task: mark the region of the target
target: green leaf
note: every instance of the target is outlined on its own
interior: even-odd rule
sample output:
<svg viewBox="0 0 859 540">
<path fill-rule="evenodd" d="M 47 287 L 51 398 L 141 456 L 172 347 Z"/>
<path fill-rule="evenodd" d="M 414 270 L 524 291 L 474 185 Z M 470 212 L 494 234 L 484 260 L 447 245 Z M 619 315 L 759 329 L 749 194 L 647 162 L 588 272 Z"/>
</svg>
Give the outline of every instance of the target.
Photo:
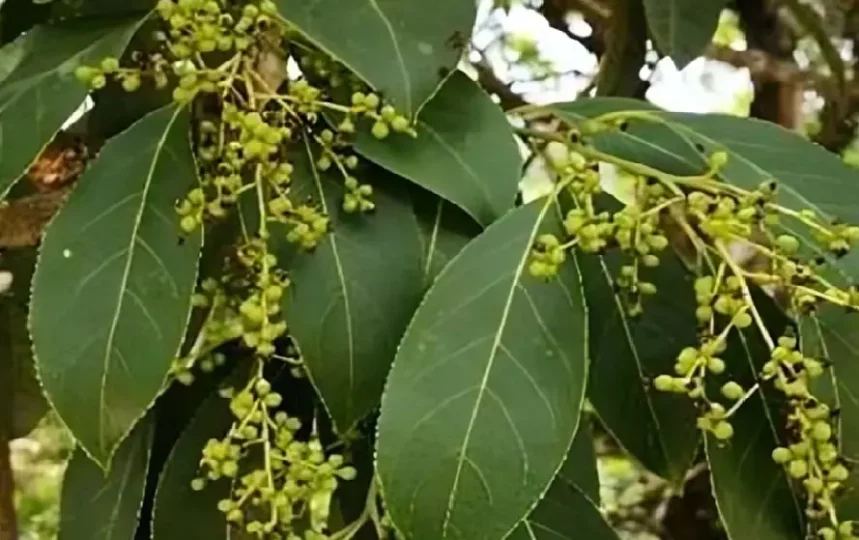
<svg viewBox="0 0 859 540">
<path fill-rule="evenodd" d="M 480 234 L 482 229 L 460 209 L 439 198 L 430 196 L 425 193 L 413 195 L 415 210 L 418 219 L 423 256 L 423 272 L 425 288 L 428 288 L 443 269 L 470 241 Z"/>
<path fill-rule="evenodd" d="M 11 439 L 23 437 L 32 431 L 49 409 L 38 382 L 27 327 L 27 313 L 29 301 L 29 284 L 35 265 L 35 250 L 19 250 L 3 255 L 0 271 L 12 273 L 13 281 L 8 292 L 0 294 L 0 398 L 6 407 L 0 422 L 11 421 Z M 12 418 L 6 418 L 5 413 L 9 413 Z"/>
<path fill-rule="evenodd" d="M 647 22 L 658 49 L 672 58 L 679 69 L 683 68 L 694 59 L 702 54 L 714 35 L 719 22 L 721 13 L 726 4 L 726 0 L 708 0 L 704 2 L 697 0 L 644 0 Z"/>
<path fill-rule="evenodd" d="M 152 10 L 156 4 L 156 0 L 128 0 L 121 2 L 117 2 L 114 0 L 66 0 L 62 1 L 52 0 L 42 0 L 54 3 L 52 13 L 54 18 L 90 17 L 94 15 L 131 13 L 132 12 L 144 13 Z"/>
<path fill-rule="evenodd" d="M 88 93 L 88 89 L 77 80 L 74 74 L 75 69 L 82 64 L 95 64 L 107 56 L 119 56 L 140 24 L 140 17 L 132 19 L 88 19 L 84 21 L 70 21 L 54 26 L 41 26 L 29 32 L 0 51 L 3 56 L 10 47 L 17 54 L 23 47 L 24 54 L 10 74 L 0 84 L 0 126 L 5 129 L 0 129 L 0 200 L 4 197 L 13 184 L 26 170 L 74 111 L 79 107 Z"/>
<path fill-rule="evenodd" d="M 555 479 L 547 493 L 531 513 L 507 539 L 514 540 L 577 540 L 583 538 L 590 540 L 618 540 L 618 536 L 604 519 L 598 507 L 599 488 L 592 436 L 588 427 L 582 423 L 577 434 L 570 452 L 563 467 Z"/>
<path fill-rule="evenodd" d="M 105 471 L 98 465 L 89 459 L 83 449 L 77 448 L 69 463 L 64 476 L 61 499 L 59 540 L 112 540 L 116 538 L 133 538 L 138 525 L 138 517 L 143 499 L 155 423 L 149 417 L 136 427 L 130 436 L 123 441 L 116 453 L 109 470 Z"/>
<path fill-rule="evenodd" d="M 779 435 L 786 421 L 779 413 L 781 401 L 775 390 L 767 388 L 764 392 L 754 393 L 731 418 L 735 436 L 727 443 L 717 441 L 710 433 L 705 439 L 705 447 L 712 477 L 713 490 L 720 516 L 729 537 L 734 540 L 756 539 L 765 540 L 805 539 L 803 510 L 783 468 L 771 459 L 772 450 L 781 444 Z M 730 366 L 731 378 L 746 388 L 751 388 L 758 381 L 756 375 L 770 356 L 768 348 L 756 330 L 750 330 L 741 340 L 736 333 L 731 333 L 725 357 L 726 363 Z M 787 323 L 772 303 L 759 294 L 754 300 L 768 324 L 770 335 L 780 335 Z"/>
<path fill-rule="evenodd" d="M 465 75 L 458 72 L 451 76 L 422 112 L 416 127 L 418 134 L 416 139 L 403 135 L 393 135 L 383 140 L 377 140 L 366 130 L 361 130 L 356 139 L 356 150 L 365 157 L 433 192 L 463 209 L 478 222 L 486 227 L 511 209 L 515 200 L 521 175 L 522 160 L 511 127 L 503 113 L 482 89 Z"/>
<path fill-rule="evenodd" d="M 406 193 L 386 172 L 374 169 L 360 176 L 375 183 L 374 199 L 377 209 L 373 215 L 350 215 L 341 209 L 344 191 L 342 178 L 335 173 L 320 173 L 308 153 L 299 151 L 293 156 L 295 169 L 293 184 L 299 191 L 322 203 L 324 211 L 332 217 L 332 231 L 313 253 L 293 256 L 289 264 L 292 286 L 284 296 L 283 309 L 291 334 L 298 342 L 309 377 L 320 394 L 338 432 L 344 434 L 378 405 L 387 375 L 401 336 L 419 302 L 423 291 L 421 263 L 423 259 L 417 221 Z"/>
<path fill-rule="evenodd" d="M 588 422 L 588 416 L 584 414 L 571 447 L 563 466 L 559 472 L 556 480 L 560 479 L 566 483 L 575 487 L 592 502 L 598 503 L 600 499 L 600 484 L 597 466 L 597 460 L 592 429 Z"/>
<path fill-rule="evenodd" d="M 214 393 L 204 402 L 191 422 L 179 438 L 169 457 L 158 483 L 153 511 L 152 540 L 173 540 L 179 538 L 190 540 L 225 540 L 227 536 L 227 525 L 223 515 L 217 508 L 218 501 L 230 496 L 230 481 L 210 482 L 203 491 L 194 491 L 191 487 L 192 480 L 197 477 L 201 453 L 208 440 L 222 437 L 229 429 L 234 419 L 225 400 Z"/>
<path fill-rule="evenodd" d="M 454 69 L 470 36 L 476 16 L 476 4 L 470 1 L 452 0 L 441 0 L 430 6 L 419 0 L 318 0 L 311 2 L 304 0 L 276 0 L 282 15 L 310 40 L 344 64 L 376 90 L 381 92 L 404 114 L 414 116 L 435 93 L 450 71 Z"/>
<path fill-rule="evenodd" d="M 157 396 L 180 345 L 189 316 L 201 241 L 199 232 L 180 242 L 174 205 L 196 182 L 196 170 L 188 138 L 188 111 L 168 106 L 151 114 L 105 145 L 98 159 L 83 176 L 67 202 L 46 231 L 34 280 L 30 324 L 40 377 L 51 402 L 89 456 L 106 467 L 115 448 Z"/>
<path fill-rule="evenodd" d="M 533 243 L 539 234 L 562 232 L 555 204 L 546 197 L 510 213 L 484 232 L 447 266 L 424 299 L 403 338 L 386 388 L 378 430 L 377 467 L 390 516 L 403 537 L 410 540 L 451 538 L 500 539 L 514 529 L 548 487 L 569 450 L 578 425 L 587 375 L 586 312 L 574 260 L 562 266 L 559 276 L 548 284 L 530 276 L 526 268 Z"/>
<path fill-rule="evenodd" d="M 674 254 L 664 253 L 660 267 L 654 270 L 644 270 L 643 278 L 655 284 L 660 294 L 646 300 L 644 317 L 632 319 L 615 293 L 614 280 L 624 262 L 622 257 L 611 255 L 603 257 L 588 255 L 579 258 L 589 310 L 592 367 L 588 395 L 604 425 L 622 447 L 652 472 L 680 486 L 695 457 L 700 438 L 695 423 L 696 411 L 684 398 L 655 390 L 650 381 L 660 374 L 671 373 L 678 353 L 685 347 L 697 344 L 696 304 L 690 274 Z"/>
</svg>

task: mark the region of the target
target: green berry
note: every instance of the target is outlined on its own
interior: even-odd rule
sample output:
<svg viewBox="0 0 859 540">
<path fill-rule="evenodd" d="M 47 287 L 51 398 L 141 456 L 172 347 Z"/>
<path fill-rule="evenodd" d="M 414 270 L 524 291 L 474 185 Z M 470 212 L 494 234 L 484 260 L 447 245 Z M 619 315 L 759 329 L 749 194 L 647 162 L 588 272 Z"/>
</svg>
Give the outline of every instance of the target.
<svg viewBox="0 0 859 540">
<path fill-rule="evenodd" d="M 691 347 L 687 347 L 682 350 L 677 359 L 679 363 L 686 364 L 691 364 L 695 362 L 699 355 L 699 351 L 695 348 Z"/>
<path fill-rule="evenodd" d="M 753 321 L 751 316 L 748 312 L 744 311 L 737 314 L 733 317 L 733 322 L 736 327 L 741 329 L 749 327 Z"/>
<path fill-rule="evenodd" d="M 393 107 L 389 105 L 385 105 L 380 111 L 382 118 L 389 122 L 394 120 L 397 116 L 396 111 Z"/>
<path fill-rule="evenodd" d="M 697 320 L 701 323 L 708 323 L 711 319 L 713 315 L 713 310 L 709 306 L 703 305 L 705 306 L 699 306 L 696 310 L 696 316 Z"/>
<path fill-rule="evenodd" d="M 392 119 L 391 123 L 391 127 L 397 132 L 404 132 L 408 130 L 410 126 L 409 120 L 405 116 L 398 115 Z"/>
<path fill-rule="evenodd" d="M 128 92 L 133 92 L 140 88 L 141 84 L 141 80 L 139 76 L 135 74 L 127 76 L 123 79 L 122 84 L 123 89 Z"/>
<path fill-rule="evenodd" d="M 832 434 L 832 428 L 827 422 L 823 421 L 816 421 L 811 430 L 811 435 L 816 441 L 823 442 L 827 441 L 831 438 Z"/>
<path fill-rule="evenodd" d="M 191 483 L 191 487 L 193 491 L 201 491 L 206 488 L 206 483 L 205 479 L 201 478 L 194 478 Z"/>
<path fill-rule="evenodd" d="M 372 93 L 364 96 L 363 104 L 369 109 L 376 109 L 380 104 L 380 97 L 376 94 Z"/>
<path fill-rule="evenodd" d="M 796 479 L 800 479 L 805 477 L 808 473 L 808 467 L 806 461 L 797 459 L 790 462 L 788 466 L 788 472 L 790 476 Z"/>
<path fill-rule="evenodd" d="M 75 69 L 74 74 L 78 81 L 85 85 L 89 85 L 94 77 L 100 72 L 98 70 L 91 67 L 85 66 L 80 66 Z"/>
<path fill-rule="evenodd" d="M 390 133 L 390 128 L 385 122 L 381 121 L 377 121 L 373 126 L 371 132 L 373 136 L 377 139 L 382 140 L 388 137 Z"/>
<path fill-rule="evenodd" d="M 772 452 L 771 456 L 774 462 L 778 464 L 784 464 L 791 460 L 793 456 L 792 452 L 788 448 L 782 447 L 776 447 Z"/>
<path fill-rule="evenodd" d="M 638 285 L 640 293 L 644 295 L 655 295 L 657 292 L 657 288 L 654 284 L 647 282 L 640 282 Z"/>
<path fill-rule="evenodd" d="M 102 72 L 107 73 L 112 73 L 117 71 L 120 67 L 118 59 L 112 57 L 108 57 L 103 59 L 100 65 Z"/>
<path fill-rule="evenodd" d="M 260 379 L 255 383 L 254 388 L 255 392 L 260 396 L 266 396 L 271 390 L 271 384 L 264 379 Z"/>
<path fill-rule="evenodd" d="M 713 431 L 713 435 L 719 440 L 725 441 L 731 438 L 734 434 L 734 430 L 732 426 L 729 422 L 725 421 L 720 421 L 714 426 Z"/>
<path fill-rule="evenodd" d="M 353 467 L 348 466 L 342 468 L 338 470 L 336 474 L 341 478 L 348 481 L 353 480 L 357 477 L 357 470 Z"/>
<path fill-rule="evenodd" d="M 721 359 L 717 357 L 713 357 L 708 360 L 707 367 L 710 372 L 714 374 L 720 374 L 724 372 L 726 367 L 725 362 Z"/>
<path fill-rule="evenodd" d="M 90 87 L 93 89 L 101 89 L 105 87 L 107 83 L 107 80 L 105 76 L 101 74 L 97 74 L 90 80 Z"/>
<path fill-rule="evenodd" d="M 271 393 L 265 397 L 264 402 L 267 407 L 274 408 L 278 407 L 282 402 L 282 396 L 277 393 Z"/>
<path fill-rule="evenodd" d="M 818 537 L 822 540 L 836 540 L 836 531 L 829 527 L 825 527 L 818 530 Z"/>
<path fill-rule="evenodd" d="M 829 471 L 828 478 L 833 481 L 839 482 L 843 482 L 847 480 L 849 476 L 849 470 L 844 466 L 839 464 L 834 467 Z"/>
<path fill-rule="evenodd" d="M 649 245 L 654 249 L 658 251 L 661 251 L 667 248 L 669 243 L 668 239 L 662 235 L 653 235 L 648 240 Z"/>
<path fill-rule="evenodd" d="M 654 385 L 657 390 L 664 392 L 668 392 L 673 391 L 674 387 L 674 380 L 671 376 L 665 375 L 658 375 L 654 380 Z"/>
<path fill-rule="evenodd" d="M 722 386 L 721 391 L 722 395 L 727 399 L 736 401 L 743 397 L 744 391 L 742 387 L 737 382 L 731 381 Z"/>
<path fill-rule="evenodd" d="M 797 252 L 800 246 L 800 244 L 797 238 L 793 236 L 789 235 L 782 235 L 777 238 L 776 242 L 778 247 L 787 254 L 791 255 Z"/>
<path fill-rule="evenodd" d="M 238 472 L 238 465 L 236 461 L 225 461 L 221 466 L 221 471 L 222 475 L 228 478 L 234 478 Z"/>
<path fill-rule="evenodd" d="M 823 488 L 823 482 L 820 478 L 814 477 L 809 477 L 804 480 L 803 484 L 809 494 L 815 495 L 821 492 Z"/>
<path fill-rule="evenodd" d="M 193 232 L 197 229 L 198 223 L 197 219 L 192 216 L 184 216 L 180 222 L 180 228 L 184 233 L 189 234 Z"/>
<path fill-rule="evenodd" d="M 709 156 L 709 162 L 710 166 L 714 169 L 720 169 L 726 165 L 729 159 L 729 157 L 727 153 L 723 151 L 718 151 Z"/>
</svg>

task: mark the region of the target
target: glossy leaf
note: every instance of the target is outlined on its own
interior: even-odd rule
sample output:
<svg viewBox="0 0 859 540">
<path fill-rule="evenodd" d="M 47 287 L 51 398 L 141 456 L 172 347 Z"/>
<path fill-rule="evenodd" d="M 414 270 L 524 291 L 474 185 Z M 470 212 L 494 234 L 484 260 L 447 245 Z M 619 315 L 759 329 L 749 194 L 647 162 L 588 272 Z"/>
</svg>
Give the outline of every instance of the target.
<svg viewBox="0 0 859 540">
<path fill-rule="evenodd" d="M 545 197 L 513 212 L 486 230 L 447 266 L 428 293 L 404 335 L 386 388 L 378 430 L 377 466 L 389 515 L 404 538 L 411 540 L 453 538 L 500 539 L 513 530 L 545 492 L 569 450 L 578 425 L 587 374 L 587 354 L 585 308 L 575 264 L 571 260 L 549 284 L 530 276 L 526 269 L 532 244 L 540 233 L 561 233 L 556 206 Z"/>
<path fill-rule="evenodd" d="M 563 465 L 557 476 L 556 481 L 561 480 L 567 484 L 575 487 L 588 499 L 598 505 L 600 498 L 600 484 L 597 466 L 597 459 L 592 429 L 587 420 L 587 416 L 583 414 L 583 418 L 578 429 L 571 448 Z"/>
<path fill-rule="evenodd" d="M 108 143 L 46 231 L 34 280 L 30 323 L 41 381 L 55 408 L 90 457 L 106 467 L 115 448 L 156 397 L 180 345 L 189 315 L 201 241 L 199 232 L 181 243 L 174 205 L 196 182 L 195 166 L 189 143 L 187 111 L 168 106 L 151 114 Z"/>
<path fill-rule="evenodd" d="M 478 222 L 487 226 L 511 209 L 517 194 L 522 164 L 520 152 L 514 140 L 512 129 L 504 114 L 483 90 L 462 73 L 458 72 L 452 75 L 423 111 L 416 126 L 417 138 L 395 134 L 381 141 L 376 139 L 366 130 L 361 131 L 356 140 L 356 150 L 367 158 L 433 192 L 463 209 Z"/>
<path fill-rule="evenodd" d="M 143 499 L 154 427 L 151 417 L 138 425 L 132 433 L 119 447 L 108 471 L 104 471 L 79 448 L 74 453 L 66 470 L 62 487 L 59 540 L 113 540 L 119 538 L 132 539 L 138 526 L 138 518 Z"/>
<path fill-rule="evenodd" d="M 413 197 L 416 214 L 418 218 L 423 256 L 423 272 L 425 288 L 428 288 L 446 265 L 474 238 L 483 230 L 462 211 L 453 205 L 435 197 L 423 193 Z"/>
<path fill-rule="evenodd" d="M 623 263 L 622 258 L 615 255 L 603 256 L 583 255 L 580 262 L 589 309 L 591 350 L 593 363 L 588 394 L 602 422 L 620 445 L 652 472 L 680 486 L 697 452 L 699 437 L 695 424 L 696 411 L 685 398 L 656 391 L 650 381 L 660 374 L 673 372 L 673 365 L 680 350 L 698 342 L 694 310 L 696 305 L 690 274 L 676 256 L 666 252 L 659 268 L 652 271 L 644 270 L 644 279 L 655 284 L 660 294 L 645 300 L 645 316 L 634 319 L 629 317 L 620 299 L 616 296 L 613 281 Z"/>
<path fill-rule="evenodd" d="M 411 116 L 416 115 L 425 102 L 429 100 L 457 63 L 469 39 L 476 16 L 476 3 L 457 0 L 440 0 L 430 8 L 421 0 L 319 0 L 311 2 L 304 0 L 276 0 L 282 15 L 310 40 L 344 64 L 371 86 L 385 95 L 402 112 Z"/>
<path fill-rule="evenodd" d="M 764 383 L 765 391 L 756 393 L 744 403 L 731 420 L 735 433 L 729 443 L 718 442 L 711 434 L 705 438 L 705 447 L 712 477 L 713 490 L 720 516 L 729 537 L 733 540 L 752 538 L 763 540 L 805 539 L 803 509 L 783 468 L 771 459 L 772 450 L 782 443 L 779 435 L 786 420 L 780 416 L 781 396 Z M 749 388 L 757 382 L 756 375 L 769 357 L 769 350 L 757 331 L 751 330 L 741 339 L 732 333 L 725 356 L 733 378 L 745 388 Z M 771 303 L 759 297 L 756 302 L 768 322 L 770 334 L 779 335 L 787 324 Z"/>
<path fill-rule="evenodd" d="M 88 19 L 84 21 L 70 21 L 54 26 L 41 26 L 25 34 L 0 52 L 4 53 L 10 48 L 23 54 L 12 71 L 0 84 L 0 190 L 0 200 L 4 197 L 11 186 L 25 171 L 73 112 L 81 105 L 89 90 L 74 77 L 75 68 L 83 64 L 95 64 L 106 56 L 120 56 L 140 22 L 140 16 L 133 19 Z"/>
<path fill-rule="evenodd" d="M 192 480 L 197 477 L 201 453 L 208 440 L 221 437 L 229 430 L 233 420 L 227 401 L 214 393 L 204 402 L 191 422 L 179 438 L 168 459 L 159 481 L 155 497 L 152 526 L 152 540 L 173 540 L 180 537 L 189 540 L 227 540 L 227 526 L 224 516 L 217 508 L 218 501 L 229 496 L 230 488 L 229 481 L 211 483 L 202 491 L 194 491 L 191 486 Z"/>
<path fill-rule="evenodd" d="M 298 342 L 310 378 L 317 389 L 339 433 L 345 433 L 378 405 L 387 375 L 401 336 L 419 302 L 422 291 L 422 255 L 417 221 L 406 193 L 389 179 L 384 171 L 368 172 L 361 177 L 376 184 L 374 199 L 377 209 L 373 215 L 347 214 L 341 210 L 343 191 L 342 176 L 317 171 L 307 153 L 300 151 L 294 153 L 294 188 L 322 203 L 325 211 L 332 219 L 332 231 L 313 253 L 296 255 L 289 263 L 292 286 L 284 297 L 284 312 L 292 335 Z"/>
<path fill-rule="evenodd" d="M 514 540 L 577 540 L 583 538 L 590 540 L 618 540 L 618 536 L 605 521 L 598 507 L 599 491 L 594 443 L 589 427 L 583 423 L 578 431 L 566 461 L 545 496 L 531 513 L 507 539 Z"/>
<path fill-rule="evenodd" d="M 680 70 L 695 58 L 703 53 L 706 47 L 710 43 L 719 23 L 721 13 L 727 2 L 726 0 L 708 0 L 703 2 L 699 0 L 644 0 L 647 24 L 659 50 L 672 58 Z"/>
</svg>

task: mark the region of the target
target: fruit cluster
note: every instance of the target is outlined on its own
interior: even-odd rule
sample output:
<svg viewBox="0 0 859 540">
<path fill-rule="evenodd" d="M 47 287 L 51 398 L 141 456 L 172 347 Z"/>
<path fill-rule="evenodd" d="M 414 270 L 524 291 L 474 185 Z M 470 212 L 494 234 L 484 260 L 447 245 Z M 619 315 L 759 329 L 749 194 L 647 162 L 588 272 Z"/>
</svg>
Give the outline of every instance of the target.
<svg viewBox="0 0 859 540">
<path fill-rule="evenodd" d="M 553 277 L 571 249 L 599 255 L 616 248 L 626 259 L 614 277 L 615 292 L 627 294 L 626 311 L 631 317 L 647 312 L 641 297 L 657 294 L 656 286 L 641 277 L 642 270 L 660 265 L 660 253 L 671 246 L 697 276 L 694 282 L 699 342 L 678 352 L 673 373 L 657 375 L 652 382 L 657 391 L 687 396 L 696 402 L 699 411 L 698 426 L 724 445 L 734 436 L 733 417 L 746 400 L 768 383 L 784 395 L 790 411 L 785 415 L 788 443 L 775 449 L 772 456 L 805 491 L 808 514 L 818 537 L 826 540 L 856 538 L 854 522 L 839 522 L 834 499 L 849 477 L 849 465 L 838 452 L 836 412 L 811 393 L 811 381 L 826 373 L 828 362 L 802 354 L 792 333 L 773 340 L 752 293 L 756 286 L 770 293 L 791 316 L 802 317 L 825 303 L 859 310 L 859 292 L 854 286 L 840 287 L 827 280 L 829 259 L 819 256 L 808 261 L 806 253 L 815 252 L 842 258 L 859 239 L 859 226 L 827 221 L 810 209 L 794 210 L 778 204 L 778 181 L 768 179 L 751 191 L 726 182 L 720 177 L 731 159 L 727 151 L 715 151 L 707 158 L 707 170 L 696 176 L 677 176 L 602 152 L 588 143 L 590 137 L 602 131 L 625 130 L 629 124 L 616 118 L 611 121 L 591 120 L 561 137 L 548 133 L 543 155 L 557 179 L 555 195 L 564 205 L 563 193 L 572 201 L 563 224 L 569 240 L 539 238 L 532 249 L 531 274 L 540 277 Z M 730 378 L 735 369 L 724 360 L 731 338 L 752 331 L 770 347 L 771 359 L 763 365 L 757 384 L 748 389 Z M 632 180 L 632 200 L 618 210 L 601 209 L 599 162 L 610 162 Z M 799 239 L 811 237 L 813 246 L 805 246 Z M 739 250 L 752 254 L 746 260 L 738 257 Z M 711 377 L 722 379 L 715 386 Z"/>
<path fill-rule="evenodd" d="M 326 454 L 319 440 L 312 436 L 306 442 L 300 439 L 301 421 L 280 410 L 283 398 L 262 375 L 258 374 L 241 390 L 226 388 L 221 393 L 226 397 L 235 420 L 227 436 L 222 439 L 210 439 L 203 450 L 199 476 L 191 484 L 196 491 L 204 489 L 207 483 L 227 479 L 235 484 L 230 497 L 220 500 L 218 507 L 229 522 L 260 538 L 283 538 L 291 540 L 322 540 L 326 538 L 332 496 L 341 480 L 353 480 L 357 473 L 353 467 L 344 465 L 343 455 Z"/>
</svg>

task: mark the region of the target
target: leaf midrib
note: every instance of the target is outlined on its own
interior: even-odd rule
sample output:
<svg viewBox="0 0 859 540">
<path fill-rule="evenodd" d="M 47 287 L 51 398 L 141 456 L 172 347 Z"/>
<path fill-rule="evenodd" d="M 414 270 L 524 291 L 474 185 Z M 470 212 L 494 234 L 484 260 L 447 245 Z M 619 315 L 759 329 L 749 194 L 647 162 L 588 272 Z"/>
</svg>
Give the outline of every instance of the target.
<svg viewBox="0 0 859 540">
<path fill-rule="evenodd" d="M 104 368 L 100 387 L 99 404 L 99 450 L 104 450 L 106 430 L 107 409 L 106 398 L 107 379 L 110 372 L 110 362 L 118 325 L 123 308 L 126 288 L 135 257 L 137 241 L 136 241 L 148 201 L 148 197 L 153 181 L 155 172 L 168 137 L 171 133 L 175 121 L 183 108 L 177 107 L 173 114 L 156 146 L 141 194 L 140 204 L 135 217 L 127 253 L 127 260 L 122 275 L 119 288 L 119 295 L 116 302 L 116 307 L 106 340 L 104 358 Z"/>
<path fill-rule="evenodd" d="M 328 238 L 343 297 L 343 308 L 345 312 L 347 341 L 348 345 L 348 361 L 349 369 L 347 403 L 347 409 L 351 418 L 354 406 L 355 365 L 354 352 L 354 333 L 349 289 L 345 277 L 345 273 L 339 251 L 336 233 L 331 233 Z M 309 141 L 305 138 L 305 147 L 308 157 L 310 166 L 322 209 L 325 214 L 329 216 L 329 211 L 325 193 L 319 173 L 316 167 L 314 158 Z M 337 425 L 337 420 L 332 413 L 333 422 Z M 325 401 L 325 397 L 320 393 L 321 400 Z M 346 431 L 353 426 L 345 426 Z M 336 426 L 342 430 L 344 426 Z"/>
<path fill-rule="evenodd" d="M 632 353 L 639 376 L 638 381 L 644 381 L 644 372 L 637 345 L 634 339 L 622 304 L 618 295 L 612 292 L 612 299 L 615 306 L 615 310 L 623 328 L 624 335 Z M 645 397 L 650 415 L 656 428 L 656 433 L 666 466 L 670 463 L 668 447 L 664 437 L 665 434 L 661 427 L 661 423 L 653 403 L 653 398 L 646 388 L 643 388 L 643 393 Z M 599 261 L 602 274 L 608 286 L 611 287 L 610 274 L 604 260 L 600 255 Z"/>
<path fill-rule="evenodd" d="M 514 298 L 518 289 L 520 280 L 532 246 L 548 210 L 552 204 L 552 197 L 547 197 L 539 213 L 529 234 L 529 239 L 525 249 L 519 261 L 516 271 L 512 277 L 510 287 L 496 334 L 495 334 L 484 374 L 478 389 L 477 398 L 469 420 L 457 460 L 457 465 L 452 485 L 448 505 L 442 525 L 442 537 L 446 536 L 448 527 L 451 523 L 453 510 L 456 504 L 456 499 L 458 492 L 458 484 L 466 458 L 467 450 L 476 420 L 484 395 L 487 391 L 488 381 L 504 334 Z"/>
<path fill-rule="evenodd" d="M 405 106 L 406 110 L 411 114 L 412 108 L 411 84 L 406 66 L 393 25 L 379 5 L 377 0 L 368 0 L 369 4 L 378 15 L 385 27 L 389 35 L 397 58 L 398 66 L 402 75 L 406 101 Z"/>
</svg>

